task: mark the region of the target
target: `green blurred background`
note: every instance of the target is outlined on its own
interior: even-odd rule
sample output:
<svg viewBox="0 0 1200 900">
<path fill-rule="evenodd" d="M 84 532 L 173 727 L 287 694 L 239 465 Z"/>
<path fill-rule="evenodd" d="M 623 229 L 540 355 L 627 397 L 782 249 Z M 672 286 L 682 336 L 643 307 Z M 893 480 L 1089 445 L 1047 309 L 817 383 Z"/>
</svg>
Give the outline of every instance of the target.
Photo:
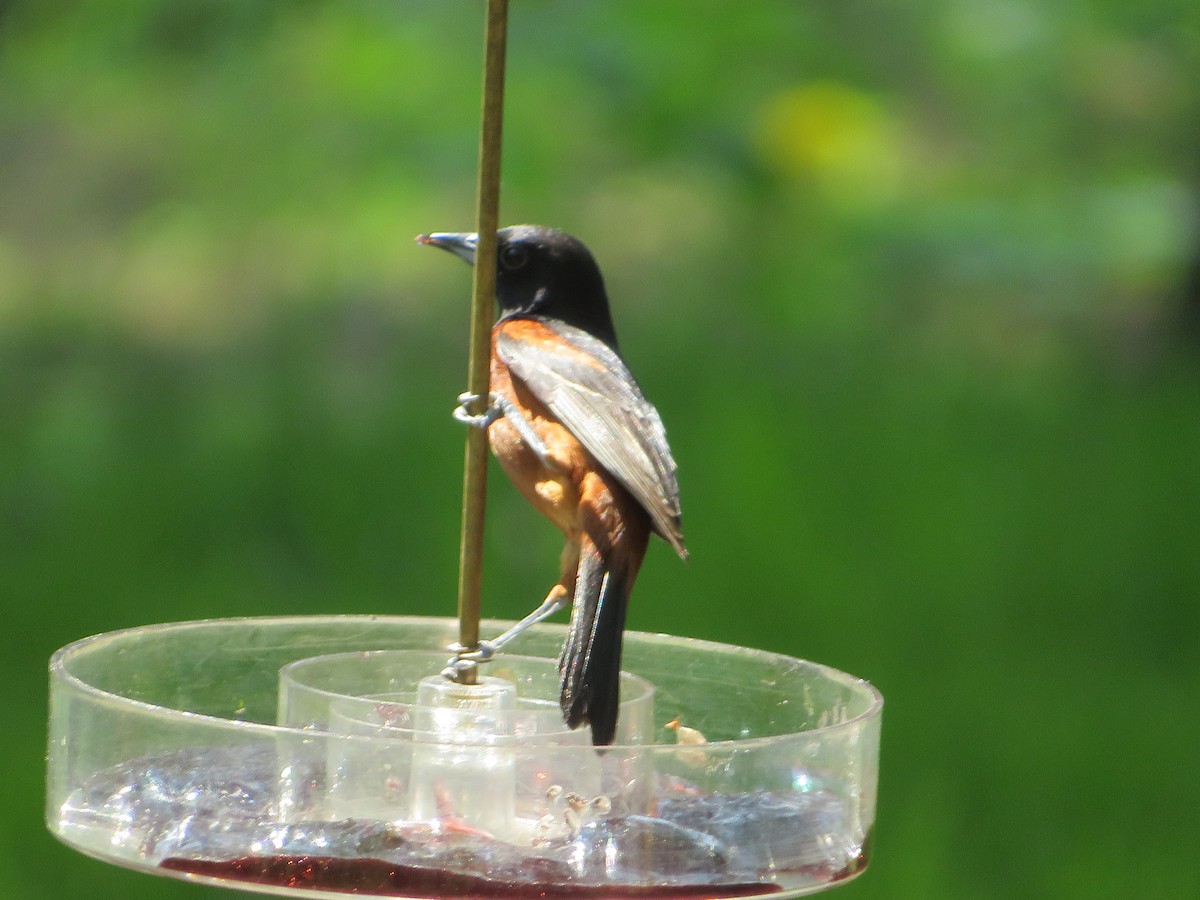
<svg viewBox="0 0 1200 900">
<path fill-rule="evenodd" d="M 836 895 L 849 898 L 1194 897 L 1200 670 L 1200 7 L 1192 0 L 1038 2 L 1022 0 L 668 2 L 513 0 L 502 219 L 557 224 L 587 241 L 604 267 L 626 356 L 665 419 L 680 468 L 691 563 L 655 545 L 634 597 L 629 626 L 762 647 L 820 660 L 871 679 L 887 696 L 876 857 L 866 875 Z M 465 0 L 0 0 L 0 599 L 6 619 L 4 801 L 0 806 L 0 897 L 197 898 L 227 894 L 103 866 L 56 844 L 41 824 L 46 659 L 56 647 L 94 632 L 152 622 L 216 616 L 329 613 L 452 613 L 463 432 L 448 414 L 465 382 L 468 269 L 411 241 L 419 231 L 469 229 L 473 213 L 482 5 Z M 490 486 L 485 611 L 515 617 L 540 600 L 555 571 L 559 539 L 498 476 Z"/>
</svg>

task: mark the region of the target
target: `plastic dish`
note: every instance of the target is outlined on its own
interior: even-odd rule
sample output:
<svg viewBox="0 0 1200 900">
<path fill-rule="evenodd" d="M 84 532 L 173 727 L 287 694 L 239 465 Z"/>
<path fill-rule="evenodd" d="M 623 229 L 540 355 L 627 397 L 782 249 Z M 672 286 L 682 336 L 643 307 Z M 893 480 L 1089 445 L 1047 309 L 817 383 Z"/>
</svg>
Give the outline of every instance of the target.
<svg viewBox="0 0 1200 900">
<path fill-rule="evenodd" d="M 541 625 L 519 643 L 520 656 L 503 654 L 489 664 L 479 686 L 463 689 L 438 675 L 457 630 L 454 620 L 407 617 L 299 617 L 219 620 L 155 625 L 85 638 L 58 651 L 51 660 L 47 823 L 63 842 L 100 859 L 159 874 L 286 896 L 328 897 L 331 892 L 410 898 L 667 897 L 800 896 L 859 875 L 867 863 L 875 811 L 882 698 L 870 684 L 827 667 L 777 654 L 684 638 L 630 632 L 626 637 L 618 743 L 599 752 L 581 731 L 565 730 L 558 715 L 556 661 L 565 629 Z"/>
</svg>

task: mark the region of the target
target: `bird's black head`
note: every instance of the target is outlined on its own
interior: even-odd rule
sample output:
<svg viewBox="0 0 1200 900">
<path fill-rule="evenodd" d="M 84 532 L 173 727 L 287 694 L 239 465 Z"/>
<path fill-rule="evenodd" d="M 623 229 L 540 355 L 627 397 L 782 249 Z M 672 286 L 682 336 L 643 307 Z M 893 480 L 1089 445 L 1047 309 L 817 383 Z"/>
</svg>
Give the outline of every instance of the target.
<svg viewBox="0 0 1200 900">
<path fill-rule="evenodd" d="M 544 226 L 518 225 L 498 231 L 496 283 L 500 317 L 529 317 L 555 319 L 587 331 L 616 350 L 617 342 L 601 273 L 591 253 L 581 241 L 562 231 Z M 436 233 L 418 238 L 420 242 L 447 249 L 473 264 L 478 240 L 475 234 Z"/>
</svg>

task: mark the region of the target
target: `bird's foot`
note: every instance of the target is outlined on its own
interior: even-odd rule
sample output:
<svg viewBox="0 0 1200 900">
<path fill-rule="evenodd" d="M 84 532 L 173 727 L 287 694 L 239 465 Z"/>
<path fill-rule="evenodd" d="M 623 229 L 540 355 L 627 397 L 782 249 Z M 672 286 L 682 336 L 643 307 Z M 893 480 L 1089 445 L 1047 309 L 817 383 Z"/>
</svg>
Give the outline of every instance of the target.
<svg viewBox="0 0 1200 900">
<path fill-rule="evenodd" d="M 478 666 L 491 660 L 498 649 L 491 641 L 480 641 L 476 649 L 471 650 L 457 643 L 452 644 L 447 648 L 454 654 L 440 674 L 448 680 L 463 684 L 466 672 L 476 670 Z"/>
<path fill-rule="evenodd" d="M 472 427 L 487 429 L 493 422 L 502 417 L 506 417 L 520 437 L 546 467 L 559 472 L 566 472 L 567 468 L 563 463 L 552 455 L 548 447 L 524 413 L 510 400 L 500 393 L 490 394 L 490 406 L 481 414 L 471 414 L 468 408 L 480 399 L 479 395 L 468 391 L 458 395 L 459 404 L 453 411 L 454 418 Z"/>
<path fill-rule="evenodd" d="M 468 391 L 460 394 L 457 398 L 458 404 L 452 412 L 455 419 L 469 426 L 486 429 L 497 419 L 505 414 L 504 410 L 497 402 L 494 394 L 490 399 L 493 403 L 481 414 L 470 413 L 469 408 L 481 399 L 480 395 Z"/>
<path fill-rule="evenodd" d="M 540 606 L 517 623 L 491 641 L 481 639 L 475 648 L 468 648 L 458 643 L 451 644 L 447 649 L 454 654 L 441 673 L 444 677 L 454 682 L 463 683 L 467 671 L 474 670 L 480 665 L 493 659 L 500 650 L 530 627 L 544 620 L 566 606 L 569 599 L 567 591 L 561 584 L 557 584 L 551 590 Z"/>
<path fill-rule="evenodd" d="M 457 643 L 450 645 L 448 649 L 455 654 L 455 659 L 460 659 L 475 663 L 485 663 L 491 660 L 499 649 L 495 642 L 481 640 L 475 649 L 469 649 Z"/>
</svg>

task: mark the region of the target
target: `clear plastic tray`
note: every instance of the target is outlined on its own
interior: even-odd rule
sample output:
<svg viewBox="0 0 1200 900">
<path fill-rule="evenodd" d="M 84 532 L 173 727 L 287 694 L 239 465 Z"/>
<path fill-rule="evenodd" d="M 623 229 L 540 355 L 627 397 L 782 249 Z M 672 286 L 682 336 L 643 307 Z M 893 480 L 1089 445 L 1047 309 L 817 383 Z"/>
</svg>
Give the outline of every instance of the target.
<svg viewBox="0 0 1200 900">
<path fill-rule="evenodd" d="M 449 619 L 379 617 L 299 617 L 219 620 L 155 625 L 91 637 L 60 649 L 51 661 L 47 822 L 65 843 L 105 860 L 156 873 L 280 895 L 326 897 L 332 892 L 398 897 L 789 897 L 813 892 L 858 875 L 867 863 L 876 802 L 881 696 L 865 681 L 814 663 L 734 646 L 635 632 L 626 635 L 618 744 L 597 751 L 582 731 L 565 730 L 558 715 L 556 659 L 565 632 L 561 626 L 540 626 L 486 668 L 482 685 L 466 690 L 439 677 L 457 626 Z M 484 622 L 485 633 L 501 631 L 507 622 Z"/>
</svg>

